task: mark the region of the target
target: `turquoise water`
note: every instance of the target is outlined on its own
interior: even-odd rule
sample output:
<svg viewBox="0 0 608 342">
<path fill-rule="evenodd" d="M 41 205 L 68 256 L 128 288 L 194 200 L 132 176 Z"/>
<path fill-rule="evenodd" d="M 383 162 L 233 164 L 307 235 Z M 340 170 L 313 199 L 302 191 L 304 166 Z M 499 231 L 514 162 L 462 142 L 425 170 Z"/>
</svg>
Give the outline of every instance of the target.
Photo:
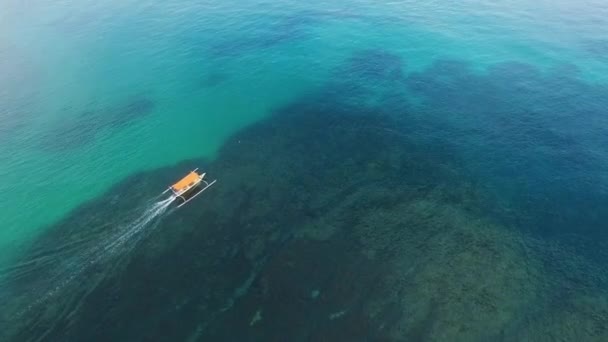
<svg viewBox="0 0 608 342">
<path fill-rule="evenodd" d="M 3 74 L 7 75 L 3 98 L 8 105 L 2 155 L 3 163 L 2 207 L 5 224 L 0 241 L 8 246 L 17 246 L 85 200 L 92 198 L 126 175 L 198 156 L 211 156 L 230 134 L 299 96 L 320 86 L 329 71 L 354 50 L 361 48 L 385 48 L 406 58 L 409 70 L 420 70 L 439 58 L 464 59 L 480 72 L 493 64 L 508 61 L 521 61 L 545 70 L 564 64 L 574 64 L 590 82 L 602 81 L 608 70 L 605 61 L 586 51 L 585 47 L 604 37 L 603 7 L 598 4 L 579 6 L 563 2 L 562 6 L 531 4 L 526 1 L 500 3 L 492 5 L 471 2 L 455 8 L 444 8 L 441 3 L 418 4 L 404 3 L 378 5 L 361 2 L 355 4 L 275 5 L 268 3 L 233 4 L 173 2 L 164 5 L 131 3 L 74 3 L 56 4 L 42 1 L 33 6 L 8 3 L 4 21 Z M 155 104 L 142 117 L 119 127 L 104 127 L 87 131 L 82 146 L 78 137 L 61 139 L 62 130 L 81 129 L 75 121 L 87 111 L 111 111 L 128 103 L 135 96 L 144 96 Z M 31 169 L 41 173 L 25 187 L 23 178 Z M 255 52 L 259 35 L 269 40 L 267 49 Z M 70 146 L 44 149 L 45 144 Z"/>
<path fill-rule="evenodd" d="M 392 201 L 396 214 L 383 214 L 383 206 L 370 203 L 370 216 L 359 220 L 393 237 L 392 222 L 430 232 L 424 220 L 407 223 L 421 208 L 479 233 L 479 239 L 500 239 L 498 267 L 505 279 L 518 279 L 512 270 L 523 268 L 521 256 L 507 247 L 522 238 L 530 280 L 522 281 L 521 293 L 512 293 L 538 305 L 485 322 L 492 334 L 457 334 L 445 322 L 459 321 L 441 309 L 425 314 L 405 310 L 401 315 L 361 313 L 348 324 L 371 327 L 364 332 L 338 336 L 322 322 L 309 321 L 315 333 L 302 335 L 287 322 L 282 336 L 265 331 L 230 333 L 229 326 L 255 326 L 250 305 L 264 307 L 239 288 L 241 277 L 199 287 L 234 304 L 234 309 L 211 309 L 215 304 L 188 285 L 164 284 L 170 293 L 188 293 L 206 313 L 178 312 L 186 327 L 171 326 L 158 340 L 198 340 L 300 340 L 373 340 L 376 321 L 385 321 L 389 341 L 418 336 L 428 340 L 481 340 L 494 335 L 510 341 L 538 336 L 520 333 L 537 329 L 512 317 L 551 309 L 546 293 L 580 297 L 572 306 L 585 313 L 587 302 L 602 301 L 605 295 L 603 276 L 589 274 L 602 264 L 608 192 L 607 118 L 608 93 L 608 6 L 600 1 L 465 1 L 461 2 L 295 1 L 220 1 L 112 2 L 39 0 L 25 4 L 10 0 L 0 6 L 0 252 L 4 284 L 11 284 L 15 269 L 21 269 L 33 255 L 61 264 L 73 249 L 53 255 L 53 242 L 82 234 L 99 231 L 99 222 L 117 228 L 113 221 L 145 200 L 133 194 L 132 181 L 146 196 L 158 193 L 191 166 L 208 165 L 220 182 L 212 212 L 173 212 L 154 229 L 167 233 L 173 222 L 185 222 L 175 235 L 160 235 L 124 255 L 152 255 L 165 261 L 175 258 L 188 265 L 201 256 L 181 257 L 170 248 L 189 250 L 188 244 L 159 247 L 163 241 L 176 241 L 191 228 L 214 231 L 212 250 L 232 255 L 222 247 L 222 227 L 229 227 L 225 239 L 252 238 L 274 252 L 255 253 L 255 247 L 231 246 L 255 267 L 232 265 L 227 271 L 252 267 L 254 288 L 259 279 L 281 279 L 277 259 L 308 260 L 306 249 L 348 264 L 362 261 L 343 257 L 341 241 L 330 248 L 299 241 L 292 256 L 272 244 L 281 234 L 260 227 L 261 233 L 241 232 L 236 226 L 304 225 L 294 236 L 329 236 L 337 224 L 332 209 L 358 212 L 349 196 L 331 201 L 323 188 L 305 199 L 325 205 L 300 218 L 304 205 L 283 220 L 277 197 L 308 191 L 296 179 L 320 172 L 344 191 L 360 184 L 352 170 L 362 168 L 382 179 L 398 178 L 380 157 L 389 151 L 398 158 L 419 158 L 415 151 L 427 151 L 417 174 L 402 173 L 409 189 L 435 189 L 417 197 L 408 191 L 395 195 L 368 188 L 375 201 Z M 43 324 L 44 313 L 34 320 L 52 332 L 28 331 L 30 340 L 145 340 L 137 322 L 106 335 L 85 335 L 91 315 L 71 321 L 79 328 L 64 335 L 60 324 Z M 54 279 L 28 292 L 10 305 L 23 314 L 27 301 L 57 286 Z M 584 269 L 574 283 L 586 283 L 582 291 L 572 285 L 548 289 L 541 286 L 565 281 L 561 270 Z M 394 257 L 373 257 L 381 248 L 377 244 L 365 254 L 377 264 L 361 268 L 366 272 L 402 262 Z M 412 292 L 426 298 L 422 287 L 437 278 L 422 273 L 388 281 L 421 283 Z M 101 272 L 110 279 L 137 272 L 137 257 L 123 257 L 125 270 Z M 594 324 L 555 309 L 554 322 L 586 326 Z M 278 188 L 259 192 L 251 179 L 270 175 Z M 349 141 L 337 139 L 343 130 L 383 133 Z M 458 265 L 473 275 L 485 266 L 472 256 Z M 231 196 L 250 196 L 255 203 L 235 210 Z M 580 329 L 570 336 L 601 340 L 608 335 Z M 75 242 L 74 252 L 87 262 L 98 263 L 99 254 L 77 254 L 86 247 Z M 348 235 L 343 240 L 381 241 L 353 228 L 356 238 Z M 127 300 L 125 307 L 107 308 L 118 316 L 136 313 Z M 309 163 L 298 169 L 280 166 L 299 156 Z M 86 269 L 65 267 L 66 279 L 78 279 Z M 378 115 L 389 119 L 354 126 L 360 118 Z M 520 306 L 491 296 L 497 308 Z M 82 287 L 105 292 L 102 280 Z M 348 312 L 331 308 L 331 323 Z M 182 305 L 158 300 L 155 309 Z M 375 144 L 374 139 L 397 139 L 387 146 Z M 286 313 L 269 304 L 266 310 L 283 317 Z M 97 299 L 80 298 L 84 310 Z M 417 177 L 436 174 L 443 176 L 418 182 Z M 483 319 L 470 317 L 473 332 Z M 35 277 L 39 269 L 26 267 L 25 274 Z M 272 321 L 271 314 L 259 313 L 261 322 Z M 394 254 L 425 260 L 440 257 Z M 64 297 L 53 292 L 51 300 L 61 304 Z M 411 326 L 406 315 L 424 327 Z M 440 302 L 440 296 L 418 305 Z M 310 224 L 309 217 L 327 216 Z M 295 124 L 281 121 L 293 115 Z M 571 265 L 563 259 L 584 260 Z M 331 289 L 331 280 L 319 281 Z"/>
<path fill-rule="evenodd" d="M 258 63 L 261 56 L 248 56 L 211 60 L 206 54 L 205 44 L 221 44 L 223 38 L 207 30 L 229 8 L 201 7 L 201 11 L 213 10 L 202 17 L 177 10 L 182 4 L 172 4 L 167 7 L 114 4 L 101 5 L 72 4 L 68 6 L 42 3 L 38 10 L 14 8 L 15 14 L 27 15 L 28 20 L 19 20 L 24 24 L 8 23 L 10 44 L 5 47 L 11 54 L 3 62 L 16 80 L 25 84 L 16 88 L 9 83 L 7 98 L 16 102 L 13 106 L 30 105 L 23 115 L 7 113 L 9 123 L 19 127 L 8 127 L 4 139 L 9 140 L 2 154 L 4 179 L 2 207 L 6 225 L 0 240 L 10 246 L 26 241 L 80 203 L 101 193 L 115 182 L 133 172 L 171 164 L 184 159 L 200 156 L 211 157 L 226 138 L 240 128 L 264 116 L 273 108 L 283 105 L 318 82 L 314 74 L 298 76 L 287 64 L 293 62 L 292 58 L 277 56 L 269 63 Z M 92 122 L 92 127 L 77 122 L 87 111 L 99 111 L 98 116 L 115 115 L 136 96 L 143 96 L 154 105 L 119 125 Z M 38 170 L 32 185 L 24 188 L 23 179 L 31 170 Z M 239 31 L 239 27 L 230 28 L 231 23 L 223 23 L 227 30 Z M 301 57 L 301 63 L 311 65 L 311 58 Z M 133 18 L 128 11 L 143 12 Z M 214 84 L 213 78 L 225 81 L 220 85 Z M 315 68 L 316 73 L 323 74 L 323 68 Z M 172 14 L 159 17 L 165 10 Z M 62 138 L 66 132 L 74 136 Z"/>
</svg>

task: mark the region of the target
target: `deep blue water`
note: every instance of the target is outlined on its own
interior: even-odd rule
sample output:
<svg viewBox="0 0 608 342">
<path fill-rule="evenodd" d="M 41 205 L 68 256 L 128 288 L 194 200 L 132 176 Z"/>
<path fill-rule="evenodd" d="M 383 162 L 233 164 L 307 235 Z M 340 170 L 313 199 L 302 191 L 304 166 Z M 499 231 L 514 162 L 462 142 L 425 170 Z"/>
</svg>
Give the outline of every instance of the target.
<svg viewBox="0 0 608 342">
<path fill-rule="evenodd" d="M 12 341 L 608 341 L 607 263 L 608 181 L 608 6 L 600 1 L 566 2 L 498 1 L 430 2 L 314 1 L 310 3 L 261 1 L 57 2 L 39 1 L 27 4 L 10 1 L 0 6 L 0 211 L 4 227 L 0 232 L 0 339 Z M 182 209 L 160 207 L 158 193 L 195 166 L 204 170 L 219 183 Z"/>
</svg>

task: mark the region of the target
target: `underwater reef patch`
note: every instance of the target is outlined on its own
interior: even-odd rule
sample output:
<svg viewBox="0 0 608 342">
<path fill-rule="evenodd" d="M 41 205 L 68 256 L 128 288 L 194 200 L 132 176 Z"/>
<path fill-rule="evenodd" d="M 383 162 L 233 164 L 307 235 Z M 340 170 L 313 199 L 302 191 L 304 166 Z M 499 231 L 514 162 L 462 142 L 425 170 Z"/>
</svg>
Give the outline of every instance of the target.
<svg viewBox="0 0 608 342">
<path fill-rule="evenodd" d="M 521 222 L 528 230 L 547 236 L 578 234 L 605 238 L 606 211 L 601 210 L 598 205 L 608 199 L 603 174 L 608 166 L 605 161 L 596 153 L 606 141 L 605 109 L 608 105 L 608 87 L 587 83 L 578 77 L 575 71 L 564 72 L 560 69 L 542 72 L 529 65 L 514 62 L 495 65 L 485 72 L 473 72 L 466 63 L 455 61 L 437 61 L 428 69 L 410 74 L 407 81 L 409 90 L 425 102 L 419 110 L 427 115 L 427 120 L 444 123 L 444 130 L 428 133 L 437 137 L 449 138 L 451 146 L 467 159 L 473 171 L 488 185 L 494 184 L 496 191 L 512 197 L 507 200 L 520 213 L 527 212 L 528 223 Z"/>
<path fill-rule="evenodd" d="M 404 79 L 403 66 L 403 62 L 400 57 L 387 51 L 379 50 L 365 50 L 359 52 L 351 57 L 347 64 L 350 71 L 368 79 Z"/>
<path fill-rule="evenodd" d="M 344 106 L 352 107 L 353 114 L 380 111 L 384 113 L 392 113 L 395 118 L 404 117 L 411 121 L 409 106 L 410 99 L 404 93 L 407 81 L 406 64 L 402 57 L 384 49 L 367 49 L 357 51 L 334 70 L 323 91 L 331 99 L 338 98 L 340 103 Z"/>
<path fill-rule="evenodd" d="M 260 50 L 264 50 L 286 44 L 314 38 L 313 28 L 332 21 L 352 20 L 364 22 L 373 22 L 380 26 L 389 23 L 402 25 L 406 22 L 406 18 L 369 14 L 362 14 L 349 9 L 340 8 L 329 10 L 304 10 L 280 16 L 269 17 L 266 21 L 272 24 L 260 24 L 259 16 L 265 14 L 260 14 L 243 24 L 240 30 L 241 36 L 219 40 L 211 45 L 208 51 L 213 56 L 217 58 L 224 57 L 232 58 L 250 54 Z"/>
<path fill-rule="evenodd" d="M 136 95 L 123 102 L 107 108 L 98 109 L 94 107 L 80 112 L 75 118 L 71 117 L 66 119 L 51 129 L 42 136 L 41 148 L 48 150 L 60 152 L 79 148 L 94 141 L 99 132 L 122 128 L 133 123 L 141 120 L 150 114 L 157 105 L 151 99 L 142 95 Z"/>
<path fill-rule="evenodd" d="M 578 197 L 585 187 L 544 188 L 542 167 L 558 165 L 539 150 L 528 160 L 529 144 L 509 141 L 517 137 L 557 151 L 576 142 L 565 131 L 579 114 L 592 121 L 598 113 L 591 104 L 574 113 L 564 110 L 552 123 L 545 108 L 528 108 L 531 98 L 562 97 L 536 88 L 540 81 L 570 86 L 563 94 L 593 89 L 580 96 L 600 96 L 602 91 L 580 81 L 535 71 L 524 64 L 506 64 L 478 74 L 459 61 L 441 62 L 422 72 L 405 74 L 402 60 L 386 51 L 363 51 L 338 68 L 321 92 L 296 101 L 263 120 L 246 127 L 227 141 L 213 162 L 196 161 L 135 175 L 59 222 L 24 255 L 24 262 L 37 252 L 75 246 L 103 233 L 112 217 L 135 208 L 188 168 L 201 165 L 220 180 L 210 192 L 164 219 L 129 251 L 87 269 L 81 278 L 14 319 L 12 313 L 32 300 L 31 294 L 21 291 L 45 273 L 4 285 L 11 292 L 2 319 L 5 340 L 78 341 L 233 341 L 404 341 L 464 341 L 569 340 L 602 341 L 608 339 L 605 264 L 588 260 L 607 260 L 605 240 L 594 241 L 570 227 L 568 239 L 548 239 L 537 231 L 559 222 L 566 224 L 591 210 L 576 206 L 568 213 L 558 200 Z M 517 188 L 516 201 L 505 205 L 493 190 L 495 178 Z M 393 100 L 379 104 L 355 105 L 351 89 L 359 89 L 359 95 Z M 593 228 L 603 214 L 598 211 L 593 218 L 579 217 L 581 230 Z M 424 102 L 414 113 L 404 90 L 416 93 Z M 585 197 L 591 207 L 602 201 L 602 193 Z M 363 84 L 368 77 L 375 78 L 374 86 Z M 495 123 L 501 123 L 507 132 L 497 132 Z M 550 204 L 540 201 L 540 195 L 549 196 Z M 539 214 L 545 210 L 559 219 Z M 530 80 L 519 79 L 525 75 L 536 75 Z M 514 158 L 522 164 L 510 165 Z"/>
<path fill-rule="evenodd" d="M 250 54 L 256 51 L 275 47 L 283 44 L 295 42 L 310 38 L 310 27 L 318 23 L 320 18 L 305 12 L 298 14 L 288 15 L 276 18 L 271 25 L 265 25 L 261 26 L 257 23 L 246 24 L 242 31 L 243 35 L 239 37 L 231 38 L 220 40 L 212 44 L 209 48 L 210 54 L 215 57 L 235 57 Z"/>
<path fill-rule="evenodd" d="M 337 108 L 312 110 L 316 106 L 307 103 L 290 105 L 271 119 L 256 124 L 233 137 L 223 148 L 218 160 L 208 166 L 209 173 L 221 172 L 224 186 L 206 196 L 200 207 L 186 206 L 170 220 L 165 220 L 136 251 L 122 259 L 120 267 L 101 265 L 86 272 L 87 280 L 73 285 L 69 293 L 51 298 L 44 308 L 53 314 L 31 311 L 36 320 L 51 319 L 52 325 L 36 325 L 48 335 L 65 340 L 120 340 L 132 336 L 166 339 L 183 339 L 188 326 L 194 330 L 200 322 L 207 322 L 202 336 L 218 336 L 230 332 L 224 329 L 229 319 L 242 319 L 240 304 L 262 285 L 262 278 L 268 278 L 274 291 L 276 285 L 290 292 L 290 285 L 277 283 L 273 280 L 284 271 L 285 253 L 295 253 L 290 258 L 301 258 L 315 251 L 335 254 L 333 265 L 323 265 L 323 254 L 318 254 L 318 260 L 320 278 L 309 284 L 298 279 L 307 295 L 316 288 L 321 290 L 320 301 L 330 294 L 337 294 L 344 289 L 330 290 L 324 287 L 332 283 L 332 272 L 352 263 L 351 269 L 338 276 L 361 280 L 360 285 L 325 307 L 332 312 L 319 311 L 324 325 L 329 316 L 336 322 L 352 315 L 365 299 L 365 294 L 377 279 L 361 272 L 363 263 L 368 262 L 367 271 L 375 269 L 379 278 L 379 264 L 360 252 L 350 252 L 359 242 L 352 237 L 342 240 L 343 246 L 331 244 L 361 218 L 348 213 L 358 207 L 361 212 L 391 205 L 405 196 L 414 197 L 441 183 L 442 168 L 433 167 L 433 173 L 425 168 L 436 163 L 421 158 L 425 153 L 412 148 L 406 152 L 402 145 L 408 139 L 401 135 L 386 135 L 384 131 L 368 127 L 396 127 L 391 120 L 382 116 L 352 115 Z M 41 242 L 41 246 L 80 240 L 79 233 L 88 235 L 126 201 L 142 202 L 128 196 L 123 199 L 121 195 L 142 187 L 149 195 L 152 184 L 165 184 L 167 170 L 140 175 L 118 186 L 98 202 L 77 211 Z M 335 216 L 335 232 L 324 243 L 306 238 L 309 225 L 319 225 L 319 220 L 328 220 Z M 270 303 L 254 328 L 267 327 L 268 320 L 282 316 L 285 308 L 274 308 Z M 128 326 L 118 323 L 127 317 L 140 317 L 143 306 L 147 312 L 145 322 L 130 321 Z M 150 320 L 156 321 L 161 330 L 150 331 Z M 22 338 L 40 331 L 24 330 Z M 336 330 L 327 326 L 327 334 L 337 334 Z M 459 195 L 446 196 L 447 201 L 456 200 Z M 294 329 L 293 322 L 278 323 Z M 303 331 L 287 333 L 298 337 Z M 409 178 L 415 188 L 406 187 Z M 402 189 L 389 194 L 391 188 Z M 100 212 L 93 208 L 107 208 Z M 364 193 L 372 194 L 366 200 Z"/>
<path fill-rule="evenodd" d="M 228 74 L 217 72 L 212 72 L 200 77 L 198 84 L 199 88 L 203 89 L 215 87 L 220 85 L 227 81 L 229 78 Z"/>
</svg>

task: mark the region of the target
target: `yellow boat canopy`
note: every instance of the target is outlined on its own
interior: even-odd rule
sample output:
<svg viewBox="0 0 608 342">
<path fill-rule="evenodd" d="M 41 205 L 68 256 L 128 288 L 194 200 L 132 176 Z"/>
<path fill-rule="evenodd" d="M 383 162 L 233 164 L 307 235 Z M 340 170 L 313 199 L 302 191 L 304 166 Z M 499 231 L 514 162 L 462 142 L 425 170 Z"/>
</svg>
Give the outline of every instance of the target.
<svg viewBox="0 0 608 342">
<path fill-rule="evenodd" d="M 187 189 L 197 183 L 200 182 L 200 176 L 197 172 L 193 171 L 176 183 L 171 186 L 172 188 L 175 192 L 179 192 Z"/>
</svg>

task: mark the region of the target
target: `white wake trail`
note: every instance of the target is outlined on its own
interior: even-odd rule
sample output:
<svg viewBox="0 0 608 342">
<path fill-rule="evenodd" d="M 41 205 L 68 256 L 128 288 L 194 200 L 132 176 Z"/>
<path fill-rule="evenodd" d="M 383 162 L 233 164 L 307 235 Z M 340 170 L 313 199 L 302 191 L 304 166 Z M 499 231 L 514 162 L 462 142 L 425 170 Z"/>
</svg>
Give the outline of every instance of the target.
<svg viewBox="0 0 608 342">
<path fill-rule="evenodd" d="M 146 236 L 153 231 L 160 221 L 161 216 L 166 212 L 176 197 L 171 197 L 154 203 L 145 208 L 141 214 L 131 221 L 118 225 L 114 232 L 103 238 L 93 247 L 84 245 L 85 249 L 62 260 L 56 260 L 55 267 L 51 266 L 51 275 L 45 279 L 40 279 L 40 283 L 34 284 L 30 290 L 26 289 L 24 294 L 37 299 L 18 314 L 22 314 L 61 292 L 67 285 L 71 283 L 91 267 L 118 257 L 130 251 Z"/>
<path fill-rule="evenodd" d="M 103 250 L 104 254 L 113 253 L 127 242 L 134 244 L 144 236 L 138 236 L 137 241 L 132 241 L 133 237 L 137 235 L 145 229 L 152 223 L 158 223 L 153 221 L 164 213 L 175 199 L 173 196 L 162 201 L 156 202 L 139 217 L 131 223 L 128 226 L 125 230 L 120 232 L 119 235 L 111 239 L 110 243 L 104 246 Z"/>
</svg>

